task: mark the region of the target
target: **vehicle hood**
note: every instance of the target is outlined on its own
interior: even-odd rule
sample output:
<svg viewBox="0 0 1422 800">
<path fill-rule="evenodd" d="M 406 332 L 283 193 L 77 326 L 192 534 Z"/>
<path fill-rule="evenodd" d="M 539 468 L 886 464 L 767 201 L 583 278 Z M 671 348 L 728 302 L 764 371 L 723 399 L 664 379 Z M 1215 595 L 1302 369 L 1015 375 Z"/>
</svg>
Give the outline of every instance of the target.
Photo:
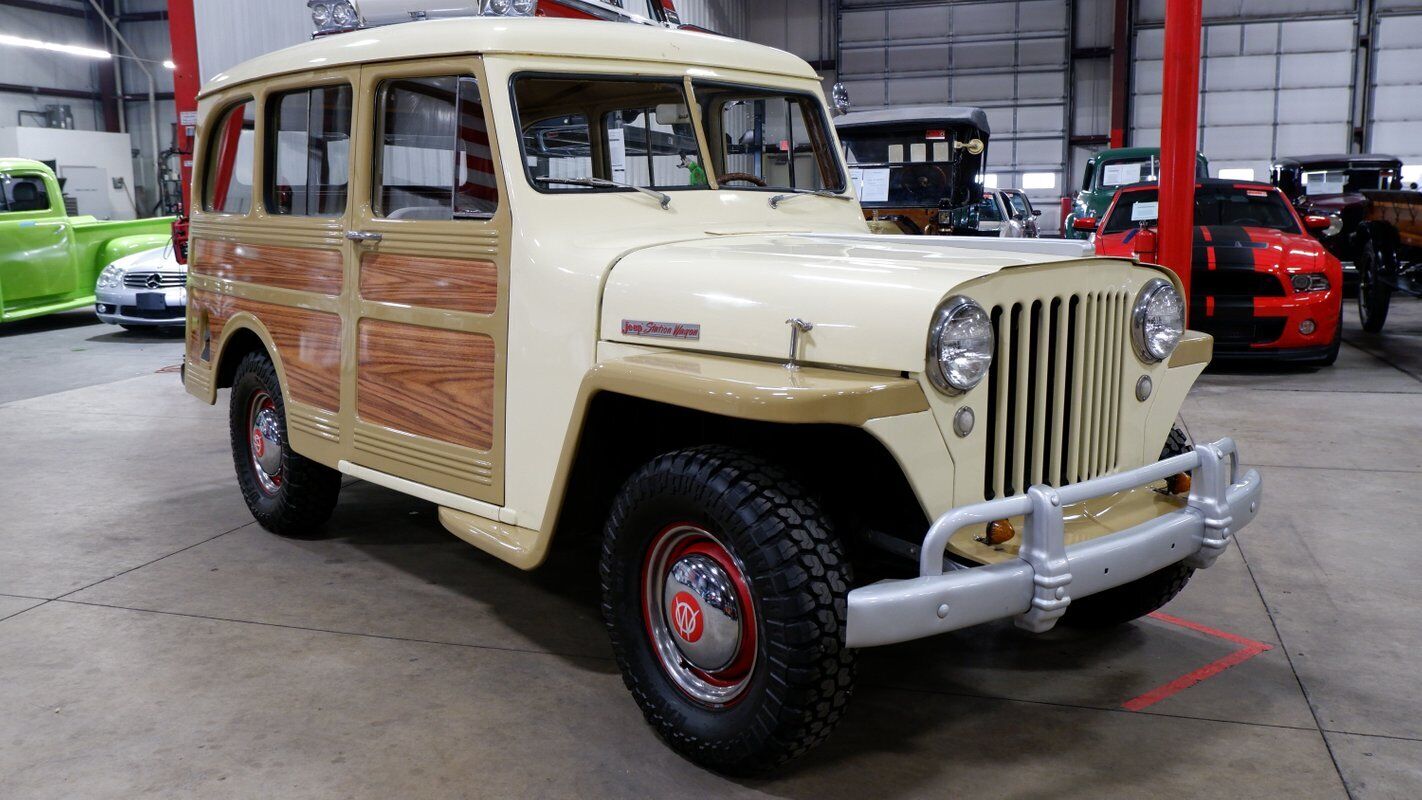
<svg viewBox="0 0 1422 800">
<path fill-rule="evenodd" d="M 714 237 L 649 247 L 624 256 L 612 269 L 605 285 L 600 334 L 606 340 L 765 358 L 788 359 L 791 339 L 790 319 L 797 318 L 814 326 L 802 338 L 800 357 L 804 362 L 915 373 L 923 369 L 927 333 L 934 311 L 944 298 L 958 291 L 972 292 L 963 284 L 1007 268 L 1066 260 L 1071 257 L 1051 250 L 1050 243 L 1023 244 L 1020 251 L 990 249 L 982 239 L 965 241 L 956 238 L 784 233 Z"/>
<path fill-rule="evenodd" d="M 1194 269 L 1245 269 L 1258 271 L 1316 269 L 1326 253 L 1319 242 L 1310 235 L 1301 233 L 1289 233 L 1270 228 L 1231 226 L 1198 226 L 1195 233 L 1193 255 Z"/>
<path fill-rule="evenodd" d="M 161 272 L 172 272 L 187 273 L 187 265 L 178 263 L 173 246 L 165 246 L 142 251 L 128 255 L 113 261 L 111 265 L 126 272 L 137 270 Z"/>
</svg>

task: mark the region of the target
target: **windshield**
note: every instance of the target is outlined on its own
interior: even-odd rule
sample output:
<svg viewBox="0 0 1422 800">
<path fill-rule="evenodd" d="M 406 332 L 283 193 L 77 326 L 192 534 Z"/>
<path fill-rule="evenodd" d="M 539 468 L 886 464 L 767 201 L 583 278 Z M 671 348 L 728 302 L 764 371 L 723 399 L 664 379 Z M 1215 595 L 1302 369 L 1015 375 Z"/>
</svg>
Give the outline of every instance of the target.
<svg viewBox="0 0 1422 800">
<path fill-rule="evenodd" d="M 1159 180 L 1160 162 L 1158 155 L 1144 156 L 1110 161 L 1100 165 L 1098 175 L 1097 188 L 1114 188 L 1144 182 L 1154 182 Z M 1207 178 L 1206 167 L 1197 159 L 1197 178 Z"/>
<path fill-rule="evenodd" d="M 707 187 L 703 164 L 681 82 L 674 80 L 642 80 L 633 78 L 569 77 L 520 77 L 513 86 L 528 177 L 541 192 L 571 192 L 622 191 L 626 189 L 556 182 L 561 179 L 585 180 L 593 178 L 669 190 Z"/>
<path fill-rule="evenodd" d="M 1321 195 L 1355 193 L 1367 190 L 1398 188 L 1397 171 L 1392 168 L 1353 168 L 1349 169 L 1326 169 L 1304 170 L 1300 176 L 1305 195 Z"/>
<path fill-rule="evenodd" d="M 855 128 L 840 130 L 846 160 L 850 166 L 850 175 L 862 202 L 886 204 L 892 206 L 939 206 L 942 201 L 951 200 L 954 173 L 959 168 L 954 156 L 962 152 L 953 148 L 956 138 L 954 130 L 917 128 L 911 131 L 889 131 L 882 128 Z M 972 135 L 964 133 L 963 140 L 972 139 Z"/>
<path fill-rule="evenodd" d="M 50 210 L 50 201 L 42 175 L 0 175 L 0 213 L 12 213 Z"/>
<path fill-rule="evenodd" d="M 681 80 L 606 76 L 539 76 L 516 77 L 513 93 L 521 132 L 522 151 L 529 179 L 540 192 L 570 192 L 631 191 L 627 186 L 606 186 L 607 181 L 665 191 L 709 188 L 713 175 L 722 189 L 779 191 L 843 191 L 847 183 L 834 150 L 822 104 L 812 95 L 753 87 L 698 83 L 694 88 L 710 153 L 704 153 Z"/>
<path fill-rule="evenodd" d="M 1280 194 L 1272 189 L 1224 186 L 1206 186 L 1196 188 L 1194 218 L 1195 226 L 1236 226 L 1269 228 L 1290 233 L 1300 233 L 1293 213 Z M 1106 234 L 1120 233 L 1139 226 L 1143 222 L 1152 225 L 1156 222 L 1158 209 L 1158 191 L 1153 189 L 1122 193 L 1101 231 Z"/>
<path fill-rule="evenodd" d="M 1004 192 L 1012 207 L 1015 214 L 1024 217 L 1029 217 L 1033 214 L 1031 207 L 1024 193 L 1015 192 Z"/>
<path fill-rule="evenodd" d="M 736 189 L 755 188 L 773 191 L 796 190 L 841 192 L 846 188 L 845 177 L 833 146 L 822 104 L 810 95 L 724 84 L 696 83 L 694 87 L 697 101 L 703 112 L 703 121 L 712 163 L 720 183 Z"/>
</svg>

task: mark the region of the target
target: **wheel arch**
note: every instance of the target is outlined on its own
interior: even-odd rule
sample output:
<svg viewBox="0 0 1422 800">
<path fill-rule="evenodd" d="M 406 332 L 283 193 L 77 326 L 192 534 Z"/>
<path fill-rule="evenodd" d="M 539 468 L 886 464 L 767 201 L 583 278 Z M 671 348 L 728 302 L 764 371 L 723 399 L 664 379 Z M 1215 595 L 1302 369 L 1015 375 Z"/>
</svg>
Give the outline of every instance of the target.
<svg viewBox="0 0 1422 800">
<path fill-rule="evenodd" d="M 697 403 L 679 402 L 665 385 L 640 385 L 635 381 L 587 380 L 575 411 L 542 524 L 545 553 L 552 544 L 599 533 L 616 493 L 636 469 L 660 454 L 709 443 L 732 446 L 776 463 L 823 498 L 836 519 L 858 522 L 862 514 L 873 511 L 875 529 L 913 531 L 916 536 L 926 529 L 927 518 L 901 464 L 884 443 L 861 425 L 875 415 L 875 408 L 855 408 L 852 398 L 843 399 L 843 415 L 805 409 L 802 421 L 792 420 L 784 408 L 764 408 L 714 392 L 696 391 Z M 918 384 L 905 380 L 904 398 L 884 402 L 878 408 L 898 414 L 919 410 L 905 404 L 911 385 L 926 409 Z"/>
<path fill-rule="evenodd" d="M 213 353 L 213 392 L 221 388 L 231 388 L 236 369 L 245 356 L 253 352 L 262 352 L 272 361 L 280 384 L 284 403 L 290 405 L 289 383 L 286 377 L 280 352 L 268 330 L 256 316 L 248 312 L 237 312 L 224 324 L 220 339 Z"/>
</svg>

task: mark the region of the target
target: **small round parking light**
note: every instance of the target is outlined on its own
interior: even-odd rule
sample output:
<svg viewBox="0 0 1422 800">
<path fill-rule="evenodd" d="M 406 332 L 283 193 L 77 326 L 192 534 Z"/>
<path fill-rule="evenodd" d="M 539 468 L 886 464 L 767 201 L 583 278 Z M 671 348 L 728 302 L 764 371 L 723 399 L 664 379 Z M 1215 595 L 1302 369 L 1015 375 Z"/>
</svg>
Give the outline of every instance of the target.
<svg viewBox="0 0 1422 800">
<path fill-rule="evenodd" d="M 1299 332 L 1303 335 L 1312 335 L 1316 330 L 1316 324 L 1312 319 L 1308 319 L 1301 322 L 1298 327 Z"/>
<path fill-rule="evenodd" d="M 1016 536 L 1015 528 L 1009 520 L 1003 519 L 989 523 L 980 542 L 993 546 L 1004 544 Z"/>
</svg>

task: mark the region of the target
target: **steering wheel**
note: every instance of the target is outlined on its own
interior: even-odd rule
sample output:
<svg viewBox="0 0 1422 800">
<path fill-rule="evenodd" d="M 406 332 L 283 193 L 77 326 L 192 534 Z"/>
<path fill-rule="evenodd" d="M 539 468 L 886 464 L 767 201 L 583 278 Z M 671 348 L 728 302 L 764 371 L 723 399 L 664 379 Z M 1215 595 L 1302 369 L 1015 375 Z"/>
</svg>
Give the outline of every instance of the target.
<svg viewBox="0 0 1422 800">
<path fill-rule="evenodd" d="M 941 167 L 931 164 L 911 164 L 897 170 L 896 179 L 897 188 L 910 194 L 919 202 L 935 202 L 944 198 L 948 191 L 950 184 L 947 174 Z"/>
<path fill-rule="evenodd" d="M 760 188 L 766 188 L 768 185 L 764 179 L 750 173 L 738 172 L 732 172 L 716 176 L 719 183 L 725 183 L 733 181 L 742 181 L 750 183 Z"/>
</svg>

